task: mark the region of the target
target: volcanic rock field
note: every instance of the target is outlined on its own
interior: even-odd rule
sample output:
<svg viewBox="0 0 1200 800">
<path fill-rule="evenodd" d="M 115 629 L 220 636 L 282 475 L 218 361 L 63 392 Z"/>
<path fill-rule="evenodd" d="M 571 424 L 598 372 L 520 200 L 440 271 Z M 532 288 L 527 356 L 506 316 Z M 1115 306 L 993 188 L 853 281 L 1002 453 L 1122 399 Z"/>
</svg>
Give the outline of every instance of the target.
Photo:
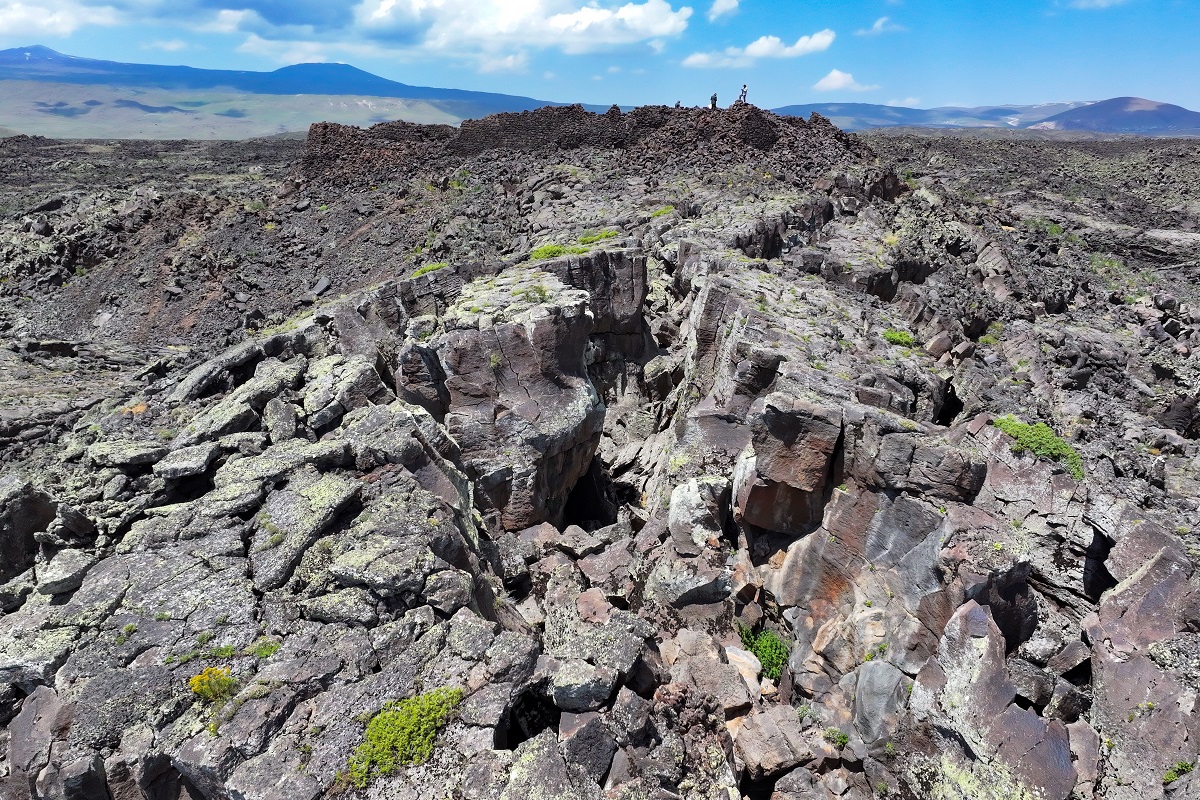
<svg viewBox="0 0 1200 800">
<path fill-rule="evenodd" d="M 0 139 L 0 797 L 15 800 L 311 800 L 335 796 L 402 800 L 916 800 L 1200 798 L 1200 573 L 1200 289 L 1200 140 L 1049 142 L 845 134 L 820 117 L 793 120 L 743 105 L 721 111 L 649 107 L 595 116 L 576 106 L 504 115 L 452 127 L 314 125 L 306 141 L 180 142 Z"/>
</svg>

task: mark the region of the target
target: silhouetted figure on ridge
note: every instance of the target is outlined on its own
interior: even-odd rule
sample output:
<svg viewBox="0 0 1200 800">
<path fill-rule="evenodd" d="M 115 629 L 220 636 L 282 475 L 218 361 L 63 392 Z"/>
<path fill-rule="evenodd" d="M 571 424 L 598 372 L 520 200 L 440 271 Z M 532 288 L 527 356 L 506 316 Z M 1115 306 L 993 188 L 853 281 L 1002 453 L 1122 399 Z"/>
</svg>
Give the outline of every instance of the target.
<svg viewBox="0 0 1200 800">
<path fill-rule="evenodd" d="M 747 104 L 747 85 L 743 84 L 739 97 L 737 101 L 738 104 Z"/>
<path fill-rule="evenodd" d="M 717 110 L 717 106 L 718 98 L 716 93 L 713 93 L 710 100 L 710 106 L 711 110 Z"/>
</svg>

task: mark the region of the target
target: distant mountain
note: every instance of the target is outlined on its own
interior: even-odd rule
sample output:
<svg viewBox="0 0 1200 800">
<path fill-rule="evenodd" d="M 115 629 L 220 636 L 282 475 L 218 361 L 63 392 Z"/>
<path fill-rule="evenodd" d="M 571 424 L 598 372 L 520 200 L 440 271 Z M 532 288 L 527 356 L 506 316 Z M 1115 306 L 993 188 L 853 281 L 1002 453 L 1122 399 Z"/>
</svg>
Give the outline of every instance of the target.
<svg viewBox="0 0 1200 800">
<path fill-rule="evenodd" d="M 1129 133 L 1149 135 L 1200 135 L 1200 114 L 1176 105 L 1132 97 L 1123 97 L 1103 101 L 1055 114 L 1028 127 L 1039 130 L 1071 130 L 1107 133 Z"/>
<path fill-rule="evenodd" d="M 1088 105 L 1085 101 L 1031 105 L 1013 105 L 966 107 L 944 107 L 924 109 L 860 103 L 830 103 L 794 105 L 773 109 L 777 114 L 806 117 L 815 111 L 828 118 L 840 127 L 851 131 L 896 126 L 921 127 L 979 127 L 1018 128 L 1060 113 Z"/>
<path fill-rule="evenodd" d="M 411 85 L 389 80 L 345 64 L 314 63 L 289 66 L 270 72 L 197 69 L 191 67 L 126 63 L 75 57 L 37 45 L 0 51 L 0 124 L 20 131 L 67 138 L 108 137 L 119 135 L 155 138 L 180 136 L 210 138 L 240 138 L 306 128 L 312 122 L 326 120 L 358 125 L 393 119 L 454 124 L 464 119 L 562 104 L 521 96 Z M 605 111 L 607 107 L 591 106 L 592 110 Z"/>
</svg>

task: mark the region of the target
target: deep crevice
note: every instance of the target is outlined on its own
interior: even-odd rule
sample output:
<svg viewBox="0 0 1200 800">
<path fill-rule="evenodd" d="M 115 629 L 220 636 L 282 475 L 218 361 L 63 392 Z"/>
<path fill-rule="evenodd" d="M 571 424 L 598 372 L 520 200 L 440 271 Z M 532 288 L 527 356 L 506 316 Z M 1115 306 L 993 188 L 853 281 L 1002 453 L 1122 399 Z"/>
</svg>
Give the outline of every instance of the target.
<svg viewBox="0 0 1200 800">
<path fill-rule="evenodd" d="M 738 787 L 742 797 L 751 800 L 770 800 L 774 794 L 780 776 L 763 778 L 755 781 L 746 775 L 742 780 Z"/>
<path fill-rule="evenodd" d="M 1093 539 L 1090 545 L 1086 548 L 1082 580 L 1084 593 L 1092 601 L 1099 601 L 1104 591 L 1116 586 L 1118 582 L 1107 569 L 1106 561 L 1112 548 L 1112 543 L 1098 531 L 1093 530 Z"/>
<path fill-rule="evenodd" d="M 933 422 L 938 425 L 948 427 L 952 425 L 965 408 L 964 404 L 957 395 L 953 383 L 948 381 L 939 406 L 935 412 Z"/>
<path fill-rule="evenodd" d="M 589 532 L 616 523 L 619 506 L 616 488 L 606 467 L 598 455 L 593 457 L 591 464 L 587 472 L 577 483 L 568 496 L 564 507 L 563 518 L 564 526 L 576 525 Z"/>
<path fill-rule="evenodd" d="M 535 737 L 546 730 L 558 730 L 561 718 L 561 711 L 550 702 L 548 698 L 533 690 L 526 690 L 517 699 L 505 717 L 495 728 L 494 749 L 514 749 L 524 742 Z"/>
</svg>

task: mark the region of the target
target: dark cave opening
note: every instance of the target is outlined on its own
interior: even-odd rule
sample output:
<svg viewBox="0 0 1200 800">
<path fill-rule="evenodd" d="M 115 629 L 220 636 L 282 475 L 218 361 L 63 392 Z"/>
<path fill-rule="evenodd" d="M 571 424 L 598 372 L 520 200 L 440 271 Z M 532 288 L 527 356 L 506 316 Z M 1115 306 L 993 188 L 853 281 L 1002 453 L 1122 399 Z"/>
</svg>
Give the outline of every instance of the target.
<svg viewBox="0 0 1200 800">
<path fill-rule="evenodd" d="M 1083 589 L 1086 596 L 1093 601 L 1098 601 L 1104 591 L 1116 586 L 1118 582 L 1107 569 L 1106 564 L 1112 545 L 1105 536 L 1094 530 L 1092 543 L 1086 548 L 1083 569 Z"/>
<path fill-rule="evenodd" d="M 1085 687 L 1090 685 L 1092 681 L 1092 660 L 1088 658 L 1062 675 L 1065 680 L 1077 687 Z"/>
<path fill-rule="evenodd" d="M 746 775 L 742 780 L 739 786 L 741 796 L 750 800 L 770 800 L 775 793 L 779 777 L 764 778 L 755 780 Z"/>
<path fill-rule="evenodd" d="M 187 502 L 197 500 L 214 490 L 215 486 L 210 476 L 206 474 L 202 474 L 176 479 L 170 483 L 170 496 L 173 503 Z"/>
<path fill-rule="evenodd" d="M 941 403 L 934 416 L 933 422 L 938 425 L 948 427 L 952 425 L 965 408 L 964 404 L 958 396 L 952 382 L 947 382 L 945 391 L 942 397 Z"/>
<path fill-rule="evenodd" d="M 547 730 L 558 730 L 561 718 L 561 711 L 551 703 L 549 699 L 534 691 L 528 689 L 518 697 L 508 714 L 495 729 L 494 748 L 512 750 L 524 742 Z"/>
<path fill-rule="evenodd" d="M 579 481 L 569 495 L 564 506 L 563 519 L 564 526 L 576 525 L 589 532 L 616 523 L 619 506 L 616 489 L 606 467 L 598 456 L 594 456 L 586 474 Z"/>
</svg>

